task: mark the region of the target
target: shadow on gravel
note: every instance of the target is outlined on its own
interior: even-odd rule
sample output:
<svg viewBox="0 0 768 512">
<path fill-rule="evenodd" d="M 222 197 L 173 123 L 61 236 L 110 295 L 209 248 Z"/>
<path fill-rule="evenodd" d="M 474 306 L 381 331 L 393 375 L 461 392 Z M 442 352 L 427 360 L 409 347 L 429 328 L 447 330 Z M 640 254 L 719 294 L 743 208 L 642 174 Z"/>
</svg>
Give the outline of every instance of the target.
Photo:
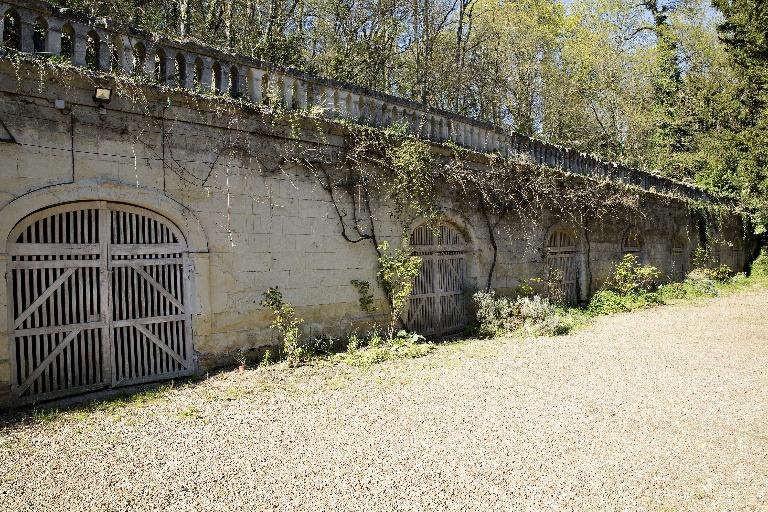
<svg viewBox="0 0 768 512">
<path fill-rule="evenodd" d="M 52 423 L 65 414 L 83 419 L 93 412 L 115 413 L 129 406 L 143 406 L 160 400 L 166 397 L 169 392 L 178 387 L 194 386 L 212 376 L 231 371 L 234 367 L 222 367 L 201 375 L 161 382 L 152 383 L 122 388 L 97 391 L 41 403 L 26 405 L 15 408 L 0 410 L 0 430 L 7 429 L 23 425 Z"/>
</svg>

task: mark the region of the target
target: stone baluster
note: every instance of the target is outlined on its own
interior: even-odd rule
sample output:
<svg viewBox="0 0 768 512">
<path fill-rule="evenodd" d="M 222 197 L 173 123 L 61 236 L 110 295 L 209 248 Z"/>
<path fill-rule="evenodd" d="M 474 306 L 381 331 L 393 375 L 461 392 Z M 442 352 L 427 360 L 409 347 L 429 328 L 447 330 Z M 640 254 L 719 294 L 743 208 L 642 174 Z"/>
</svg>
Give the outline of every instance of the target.
<svg viewBox="0 0 768 512">
<path fill-rule="evenodd" d="M 297 79 L 296 82 L 296 96 L 294 101 L 296 108 L 306 110 L 308 105 L 307 94 L 308 83 L 303 80 Z"/>
<path fill-rule="evenodd" d="M 107 72 L 111 71 L 111 47 L 110 34 L 102 30 L 97 30 L 98 40 L 98 60 L 97 65 L 99 70 Z"/>
<path fill-rule="evenodd" d="M 337 93 L 338 98 L 338 102 L 337 107 L 339 116 L 343 118 L 349 118 L 349 94 L 347 91 L 339 89 Z"/>
<path fill-rule="evenodd" d="M 52 18 L 47 20 L 48 24 L 48 31 L 46 35 L 46 43 L 45 51 L 54 55 L 60 55 L 61 51 L 61 31 L 64 21 L 59 19 Z M 2 37 L 2 25 L 0 22 L 0 40 Z M 1 12 L 0 16 L 2 16 Z"/>
<path fill-rule="evenodd" d="M 160 55 L 161 61 L 161 72 L 164 72 L 165 76 L 160 76 L 160 83 L 165 83 L 171 85 L 176 84 L 176 66 L 175 59 L 177 52 L 175 49 L 169 48 L 164 48 Z"/>
<path fill-rule="evenodd" d="M 184 80 L 183 87 L 192 90 L 194 87 L 194 82 L 195 70 L 194 66 L 196 58 L 195 54 L 185 54 L 183 60 L 183 64 L 185 68 L 184 75 Z"/>
<path fill-rule="evenodd" d="M 34 44 L 34 25 L 36 17 L 36 13 L 25 9 L 19 9 L 20 31 L 19 29 L 20 39 L 20 51 L 30 53 L 35 51 Z"/>
<path fill-rule="evenodd" d="M 206 56 L 201 56 L 202 62 L 203 62 L 200 83 L 201 89 L 204 91 L 210 91 L 212 88 L 212 70 L 213 62 L 211 58 Z"/>
<path fill-rule="evenodd" d="M 359 121 L 361 116 L 360 109 L 360 96 L 355 93 L 350 93 L 351 102 L 351 106 L 350 117 L 353 121 Z"/>
<path fill-rule="evenodd" d="M 295 79 L 286 75 L 283 76 L 282 96 L 283 102 L 286 108 L 290 110 L 294 108 L 294 87 Z"/>
<path fill-rule="evenodd" d="M 144 41 L 146 53 L 145 54 L 144 67 L 143 72 L 147 77 L 154 78 L 155 72 L 155 54 L 156 48 L 154 43 L 148 41 Z"/>
<path fill-rule="evenodd" d="M 0 4 L 0 46 L 4 46 L 4 24 L 2 21 L 4 18 L 5 14 L 9 7 L 8 6 L 4 4 Z"/>
<path fill-rule="evenodd" d="M 323 89 L 322 99 L 324 112 L 327 117 L 332 118 L 335 116 L 336 108 L 335 98 L 334 93 L 335 92 L 333 88 L 329 86 L 324 86 Z"/>
<path fill-rule="evenodd" d="M 73 65 L 80 67 L 86 67 L 86 38 L 87 28 L 78 23 L 71 22 L 70 25 L 71 25 L 74 33 L 73 42 L 73 56 L 72 61 Z"/>
<path fill-rule="evenodd" d="M 250 88 L 249 92 L 249 96 L 252 102 L 260 106 L 263 102 L 263 81 L 264 71 L 260 69 L 250 68 L 249 71 L 249 84 Z"/>
<path fill-rule="evenodd" d="M 219 94 L 225 95 L 229 95 L 230 91 L 229 83 L 230 73 L 230 69 L 228 65 L 224 62 L 220 62 L 220 81 Z"/>
<path fill-rule="evenodd" d="M 134 60 L 133 45 L 131 39 L 127 36 L 119 35 L 121 36 L 117 36 L 120 44 L 118 51 L 118 64 L 123 73 L 127 75 L 131 74 L 135 66 Z"/>
<path fill-rule="evenodd" d="M 449 130 L 448 119 L 445 117 L 441 116 L 440 119 L 440 124 L 441 140 L 445 141 L 449 139 L 450 133 L 449 135 Z"/>
</svg>

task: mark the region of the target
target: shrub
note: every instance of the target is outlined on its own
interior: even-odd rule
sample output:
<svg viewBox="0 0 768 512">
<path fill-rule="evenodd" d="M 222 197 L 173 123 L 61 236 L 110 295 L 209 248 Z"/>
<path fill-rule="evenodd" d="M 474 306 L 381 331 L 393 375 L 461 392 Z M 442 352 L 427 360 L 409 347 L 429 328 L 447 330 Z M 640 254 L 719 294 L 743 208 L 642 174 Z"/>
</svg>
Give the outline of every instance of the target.
<svg viewBox="0 0 768 512">
<path fill-rule="evenodd" d="M 622 294 L 612 290 L 600 290 L 594 294 L 588 306 L 587 311 L 590 316 L 609 315 L 622 312 L 627 312 L 638 309 L 647 308 L 662 303 L 661 297 L 658 293 L 645 291 L 633 292 Z"/>
<path fill-rule="evenodd" d="M 477 331 L 477 335 L 481 337 L 491 337 L 503 335 L 514 331 L 517 327 L 517 320 L 513 313 L 513 305 L 510 299 L 503 297 L 496 297 L 496 293 L 492 290 L 487 292 L 481 291 L 476 292 L 473 296 L 476 317 L 478 324 Z"/>
<path fill-rule="evenodd" d="M 631 293 L 651 291 L 656 288 L 658 279 L 660 275 L 659 271 L 655 267 L 648 265 L 641 265 L 638 261 L 636 256 L 631 254 L 626 254 L 622 259 L 615 267 L 612 276 L 605 282 L 605 288 L 621 295 L 626 295 Z"/>
<path fill-rule="evenodd" d="M 568 330 L 564 323 L 560 310 L 546 298 L 538 296 L 528 297 L 520 297 L 514 300 L 504 297 L 496 297 L 494 291 L 484 292 L 475 292 L 473 297 L 478 325 L 477 335 L 483 337 L 490 337 L 508 335 L 516 331 L 536 335 L 549 335 L 560 334 Z"/>
<path fill-rule="evenodd" d="M 291 365 L 304 361 L 313 355 L 310 349 L 304 346 L 300 346 L 300 326 L 303 320 L 295 317 L 295 309 L 293 305 L 283 301 L 282 294 L 275 288 L 270 288 L 265 292 L 263 300 L 261 304 L 272 311 L 273 317 L 271 327 L 279 331 L 283 340 L 283 351 L 288 361 Z"/>
<path fill-rule="evenodd" d="M 768 277 L 768 248 L 763 248 L 760 253 L 758 257 L 754 260 L 751 266 L 751 275 L 758 277 Z"/>
<path fill-rule="evenodd" d="M 695 292 L 702 295 L 717 296 L 718 294 L 716 283 L 708 269 L 693 269 L 686 277 L 684 283 L 692 287 Z"/>
</svg>

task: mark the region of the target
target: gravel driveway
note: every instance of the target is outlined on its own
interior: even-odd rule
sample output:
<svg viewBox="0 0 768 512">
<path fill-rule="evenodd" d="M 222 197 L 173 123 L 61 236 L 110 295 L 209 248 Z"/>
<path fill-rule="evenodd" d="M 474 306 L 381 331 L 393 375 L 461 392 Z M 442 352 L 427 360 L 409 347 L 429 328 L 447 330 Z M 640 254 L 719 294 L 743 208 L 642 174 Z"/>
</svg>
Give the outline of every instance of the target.
<svg viewBox="0 0 768 512">
<path fill-rule="evenodd" d="M 0 428 L 0 502 L 5 510 L 481 510 L 650 510 L 681 511 L 768 510 L 768 289 L 755 289 L 693 305 L 672 306 L 602 319 L 574 335 L 552 338 L 469 341 L 446 346 L 421 359 L 386 363 L 364 370 L 339 365 L 223 373 L 197 384 L 174 389 L 151 403 L 67 413 L 51 421 L 9 421 Z"/>
</svg>

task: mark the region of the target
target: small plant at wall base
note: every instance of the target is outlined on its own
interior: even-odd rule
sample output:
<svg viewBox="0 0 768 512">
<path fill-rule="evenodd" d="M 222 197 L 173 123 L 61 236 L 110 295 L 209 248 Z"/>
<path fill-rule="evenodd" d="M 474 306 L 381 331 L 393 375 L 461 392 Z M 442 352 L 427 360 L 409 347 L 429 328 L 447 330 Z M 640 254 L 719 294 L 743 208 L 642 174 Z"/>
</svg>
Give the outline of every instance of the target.
<svg viewBox="0 0 768 512">
<path fill-rule="evenodd" d="M 378 248 L 381 255 L 378 259 L 378 275 L 390 304 L 390 319 L 387 332 L 388 340 L 393 338 L 396 325 L 411 293 L 413 288 L 413 281 L 419 274 L 422 261 L 420 257 L 412 255 L 409 247 L 404 243 L 402 248 L 395 249 L 392 254 L 388 254 L 389 246 L 388 242 L 383 241 Z"/>
<path fill-rule="evenodd" d="M 310 355 L 305 347 L 300 346 L 300 326 L 303 320 L 295 317 L 295 309 L 293 305 L 283 301 L 282 293 L 275 288 L 269 288 L 264 295 L 264 299 L 261 304 L 272 311 L 273 319 L 270 327 L 277 330 L 281 335 L 283 343 L 283 351 L 289 364 L 294 365 L 307 359 Z"/>
</svg>

